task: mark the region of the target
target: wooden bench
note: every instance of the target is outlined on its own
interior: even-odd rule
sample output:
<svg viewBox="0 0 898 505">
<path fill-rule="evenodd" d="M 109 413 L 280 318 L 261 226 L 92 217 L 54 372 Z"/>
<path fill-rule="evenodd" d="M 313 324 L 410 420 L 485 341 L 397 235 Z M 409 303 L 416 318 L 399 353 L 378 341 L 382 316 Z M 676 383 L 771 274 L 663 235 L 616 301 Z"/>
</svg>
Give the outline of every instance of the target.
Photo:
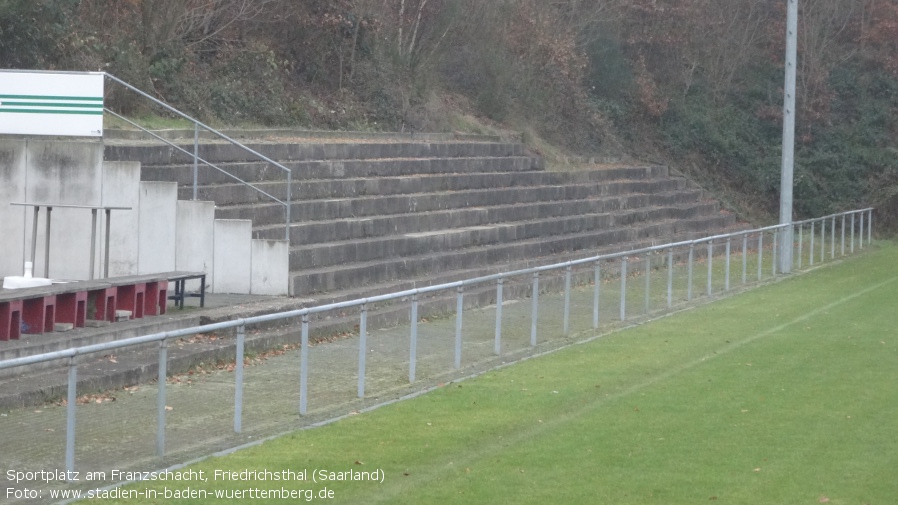
<svg viewBox="0 0 898 505">
<path fill-rule="evenodd" d="M 22 326 L 26 327 L 26 333 L 42 333 L 54 331 L 55 323 L 69 323 L 76 327 L 84 327 L 88 319 L 116 322 L 116 310 L 129 310 L 134 318 L 141 318 L 147 315 L 160 315 L 166 313 L 167 300 L 174 300 L 176 305 L 183 309 L 185 297 L 199 297 L 201 308 L 205 301 L 205 272 L 174 271 L 151 274 L 115 277 L 100 280 L 67 282 L 32 288 L 14 289 L 0 289 L 0 341 L 20 338 Z M 186 293 L 185 286 L 186 280 L 200 280 L 200 291 L 196 293 Z M 169 295 L 168 282 L 174 283 L 174 294 Z"/>
</svg>

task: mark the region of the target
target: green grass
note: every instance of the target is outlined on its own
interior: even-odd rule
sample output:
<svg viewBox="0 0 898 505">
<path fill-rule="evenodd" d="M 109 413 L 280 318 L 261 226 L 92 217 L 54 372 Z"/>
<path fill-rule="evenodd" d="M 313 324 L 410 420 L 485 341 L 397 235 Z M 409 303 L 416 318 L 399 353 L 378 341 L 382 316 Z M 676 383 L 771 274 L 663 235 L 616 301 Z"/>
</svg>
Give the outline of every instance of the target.
<svg viewBox="0 0 898 505">
<path fill-rule="evenodd" d="M 739 504 L 892 503 L 898 494 L 898 440 L 895 423 L 898 401 L 898 350 L 895 302 L 898 297 L 898 245 L 881 242 L 875 251 L 816 271 L 485 374 L 477 378 L 448 385 L 423 396 L 311 430 L 301 431 L 224 457 L 212 458 L 190 467 L 211 474 L 215 469 L 383 471 L 384 482 L 210 482 L 168 483 L 168 487 L 202 489 L 332 489 L 335 503 L 533 503 L 659 504 L 722 503 Z M 124 500 L 120 503 L 167 503 L 160 493 L 158 500 Z M 270 503 L 293 503 L 297 500 L 265 500 Z M 183 503 L 209 503 L 209 497 Z"/>
</svg>

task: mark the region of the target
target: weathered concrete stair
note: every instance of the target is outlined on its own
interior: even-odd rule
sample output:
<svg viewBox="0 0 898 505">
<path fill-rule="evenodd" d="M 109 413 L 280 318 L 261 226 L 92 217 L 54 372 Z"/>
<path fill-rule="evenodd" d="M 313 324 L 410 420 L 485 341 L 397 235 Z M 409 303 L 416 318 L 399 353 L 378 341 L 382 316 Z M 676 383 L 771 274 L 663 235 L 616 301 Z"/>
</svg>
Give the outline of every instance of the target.
<svg viewBox="0 0 898 505">
<path fill-rule="evenodd" d="M 291 286 L 294 295 L 332 301 L 455 280 L 485 272 L 494 272 L 588 255 L 617 248 L 711 234 L 733 226 L 735 219 L 685 180 L 669 176 L 665 166 L 592 167 L 575 171 L 546 171 L 539 160 L 527 156 L 521 144 L 501 142 L 447 141 L 416 142 L 403 140 L 255 143 L 249 146 L 292 169 Z M 199 166 L 198 199 L 216 201 L 216 218 L 253 219 L 255 238 L 283 238 L 285 207 L 217 170 Z M 119 145 L 107 147 L 106 159 L 141 159 L 143 179 L 178 181 L 181 199 L 192 197 L 193 165 L 187 156 L 167 148 Z M 286 199 L 287 185 L 283 170 L 251 160 L 227 145 L 209 144 L 201 147 L 200 156 L 279 199 Z"/>
</svg>

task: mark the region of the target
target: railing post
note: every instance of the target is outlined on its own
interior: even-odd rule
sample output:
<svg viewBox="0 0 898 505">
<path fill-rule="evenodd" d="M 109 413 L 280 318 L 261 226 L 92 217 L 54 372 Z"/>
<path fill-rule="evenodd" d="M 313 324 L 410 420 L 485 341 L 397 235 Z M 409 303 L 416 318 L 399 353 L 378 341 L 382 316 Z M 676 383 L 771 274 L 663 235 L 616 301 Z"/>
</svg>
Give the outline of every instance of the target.
<svg viewBox="0 0 898 505">
<path fill-rule="evenodd" d="M 845 214 L 843 213 L 841 217 L 841 225 L 840 229 L 841 233 L 841 256 L 845 256 Z"/>
<path fill-rule="evenodd" d="M 777 252 L 779 228 L 772 233 L 773 238 L 772 257 L 772 276 L 775 278 L 777 274 Z"/>
<path fill-rule="evenodd" d="M 568 336 L 570 332 L 570 316 L 572 271 L 572 267 L 569 263 L 565 270 L 565 285 L 563 315 L 563 335 Z"/>
<path fill-rule="evenodd" d="M 111 209 L 107 208 L 105 211 L 105 234 L 104 267 L 104 278 L 109 278 L 109 263 L 110 261 L 109 256 L 111 236 Z M 93 262 L 93 258 L 92 256 L 91 262 Z"/>
<path fill-rule="evenodd" d="M 835 257 L 836 229 L 836 221 L 833 215 L 831 225 L 831 259 L 834 259 Z"/>
<path fill-rule="evenodd" d="M 601 273 L 600 260 L 596 260 L 594 266 L 594 288 L 593 311 L 593 328 L 596 329 L 599 327 L 600 317 L 600 295 Z"/>
<path fill-rule="evenodd" d="M 285 239 L 289 243 L 291 239 L 290 234 L 290 230 L 292 222 L 292 170 L 287 172 L 286 204 L 285 217 L 286 222 L 285 227 Z"/>
<path fill-rule="evenodd" d="M 501 344 L 502 322 L 503 292 L 504 280 L 505 279 L 500 277 L 497 281 L 496 296 L 496 316 L 495 327 L 494 348 L 494 352 L 497 356 L 501 354 Z"/>
<path fill-rule="evenodd" d="M 747 282 L 747 252 L 748 234 L 744 233 L 742 236 L 742 283 L 744 286 Z"/>
<path fill-rule="evenodd" d="M 803 223 L 799 223 L 799 228 L 798 253 L 798 269 L 800 270 L 802 267 L 803 245 Z"/>
<path fill-rule="evenodd" d="M 411 316 L 411 322 L 409 354 L 409 382 L 411 383 L 415 382 L 416 370 L 417 338 L 418 338 L 418 295 L 416 293 L 412 295 Z"/>
<path fill-rule="evenodd" d="M 872 245 L 872 209 L 868 210 L 868 221 L 867 219 L 868 225 L 867 229 L 868 235 L 868 245 Z"/>
<path fill-rule="evenodd" d="M 865 225 L 864 220 L 865 216 L 864 215 L 864 211 L 860 212 L 860 223 L 859 244 L 859 248 L 863 250 L 864 244 L 864 235 Z"/>
<path fill-rule="evenodd" d="M 309 345 L 309 324 L 310 318 L 308 314 L 303 314 L 301 326 L 301 344 L 300 367 L 300 401 L 299 412 L 301 416 L 307 414 L 308 398 L 308 367 Z"/>
<path fill-rule="evenodd" d="M 850 236 L 851 234 L 850 243 L 850 252 L 853 254 L 855 251 L 855 223 L 856 217 L 854 211 L 851 214 Z"/>
<path fill-rule="evenodd" d="M 198 163 L 199 125 L 197 122 L 194 122 L 194 141 L 193 164 L 193 179 L 192 196 L 192 200 L 198 200 Z"/>
<path fill-rule="evenodd" d="M 159 343 L 159 357 L 157 381 L 157 428 L 156 447 L 157 457 L 164 457 L 165 439 L 166 409 L 167 360 L 167 339 L 162 339 Z"/>
<path fill-rule="evenodd" d="M 38 229 L 39 217 L 40 205 L 34 205 L 33 216 L 31 242 L 31 259 L 32 265 L 36 270 L 36 253 L 37 241 Z"/>
<path fill-rule="evenodd" d="M 51 218 L 53 207 L 51 206 L 47 206 L 45 232 L 45 243 L 44 266 L 44 278 L 50 278 L 49 273 L 50 256 Z M 861 226 L 861 231 L 863 235 L 863 217 L 862 215 Z"/>
<path fill-rule="evenodd" d="M 815 227 L 815 223 L 816 223 L 813 219 L 811 222 L 810 236 L 809 253 L 809 266 L 814 266 L 814 257 Z"/>
<path fill-rule="evenodd" d="M 691 301 L 693 294 L 693 273 L 694 251 L 694 243 L 691 243 L 689 247 L 688 259 L 687 274 L 687 301 Z"/>
<path fill-rule="evenodd" d="M 73 475 L 75 467 L 75 447 L 76 425 L 77 383 L 77 356 L 73 356 L 68 359 L 68 377 L 67 394 L 66 417 L 66 439 L 65 462 L 67 473 L 67 481 L 69 476 Z"/>
<path fill-rule="evenodd" d="M 707 246 L 707 269 L 706 290 L 707 297 L 711 297 L 713 293 L 712 283 L 713 253 L 713 241 L 709 239 Z"/>
<path fill-rule="evenodd" d="M 625 255 L 621 259 L 621 268 L 620 275 L 621 279 L 620 300 L 620 305 L 619 316 L 621 321 L 624 321 L 626 318 L 626 291 L 627 265 L 628 259 Z"/>
<path fill-rule="evenodd" d="M 651 253 L 647 251 L 645 259 L 645 291 L 644 310 L 647 315 L 650 311 L 650 294 L 651 272 Z"/>
<path fill-rule="evenodd" d="M 727 237 L 726 246 L 725 253 L 726 251 L 725 270 L 725 291 L 730 291 L 730 274 L 731 252 L 731 237 Z"/>
<path fill-rule="evenodd" d="M 365 390 L 365 381 L 367 346 L 367 301 L 361 305 L 360 324 L 359 326 L 360 330 L 359 350 L 358 361 L 358 381 L 357 396 L 360 398 L 364 398 Z"/>
<path fill-rule="evenodd" d="M 667 280 L 667 308 L 672 308 L 672 297 L 673 275 L 673 252 L 672 248 L 668 250 L 667 261 L 668 265 Z"/>
<path fill-rule="evenodd" d="M 821 233 L 820 242 L 820 261 L 822 264 L 825 260 L 825 249 L 826 227 L 826 219 L 820 219 L 821 225 L 820 235 Z"/>
<path fill-rule="evenodd" d="M 245 325 L 240 325 L 237 329 L 236 339 L 235 360 L 235 390 L 234 413 L 234 429 L 235 433 L 241 433 L 242 428 L 243 393 L 244 387 L 244 358 L 245 336 Z"/>
<path fill-rule="evenodd" d="M 758 237 L 758 255 L 757 276 L 757 280 L 760 281 L 762 280 L 762 275 L 763 253 L 763 232 L 759 232 Z"/>
<path fill-rule="evenodd" d="M 539 294 L 539 271 L 533 273 L 532 278 L 532 293 L 531 316 L 531 334 L 530 343 L 533 348 L 537 345 L 537 326 L 538 322 Z"/>
<path fill-rule="evenodd" d="M 92 211 L 92 224 L 90 252 L 89 280 L 93 280 L 95 276 L 96 242 L 97 228 L 97 210 L 95 207 Z M 107 231 L 109 228 L 107 223 L 107 225 Z M 109 250 L 107 247 L 107 254 Z M 108 271 L 107 276 L 108 278 Z"/>
<path fill-rule="evenodd" d="M 456 305 L 456 314 L 455 337 L 455 349 L 454 366 L 457 370 L 461 368 L 462 340 L 463 307 L 463 301 L 464 289 L 462 285 L 457 288 Z"/>
</svg>

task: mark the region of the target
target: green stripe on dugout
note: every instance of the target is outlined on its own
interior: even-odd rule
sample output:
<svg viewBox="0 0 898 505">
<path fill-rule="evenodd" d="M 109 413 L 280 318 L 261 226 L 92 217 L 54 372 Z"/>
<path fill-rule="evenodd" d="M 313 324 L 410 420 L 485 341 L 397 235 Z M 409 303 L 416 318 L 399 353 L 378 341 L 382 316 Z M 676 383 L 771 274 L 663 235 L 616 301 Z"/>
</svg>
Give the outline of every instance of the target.
<svg viewBox="0 0 898 505">
<path fill-rule="evenodd" d="M 49 109 L 17 109 L 0 106 L 0 113 L 24 113 L 47 114 L 69 114 L 92 115 L 103 115 L 103 109 L 93 110 L 75 110 L 67 109 L 69 110 Z"/>
<path fill-rule="evenodd" d="M 0 94 L 0 113 L 56 114 L 97 115 L 103 115 L 103 97 L 58 96 L 38 95 L 8 95 Z"/>
<path fill-rule="evenodd" d="M 66 96 L 34 95 L 22 95 L 0 94 L 0 102 L 7 100 L 41 100 L 64 101 L 86 101 L 103 103 L 103 97 L 88 97 Z"/>
<path fill-rule="evenodd" d="M 74 108 L 97 109 L 102 109 L 103 105 L 102 103 L 93 104 L 89 103 L 54 102 L 29 102 L 9 101 L 0 99 L 0 108 L 13 107 L 27 107 L 50 108 L 58 107 L 61 108 Z"/>
</svg>

